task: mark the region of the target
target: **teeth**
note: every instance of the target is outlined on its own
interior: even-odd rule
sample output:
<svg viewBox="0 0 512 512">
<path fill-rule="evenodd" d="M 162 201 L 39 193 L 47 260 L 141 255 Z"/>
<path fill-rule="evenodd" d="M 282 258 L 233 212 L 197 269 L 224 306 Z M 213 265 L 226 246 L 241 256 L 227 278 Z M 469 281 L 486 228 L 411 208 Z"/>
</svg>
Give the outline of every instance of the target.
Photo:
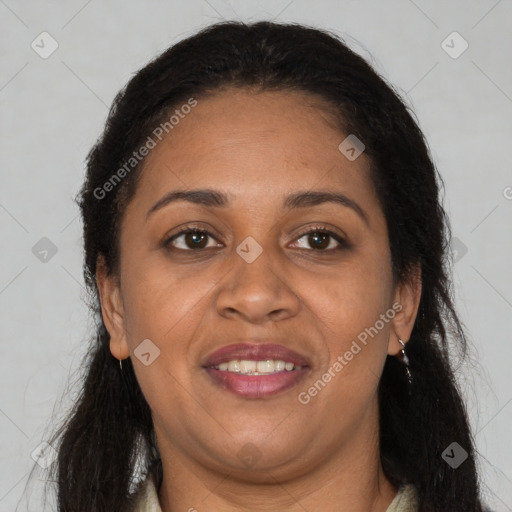
<svg viewBox="0 0 512 512">
<path fill-rule="evenodd" d="M 256 371 L 257 365 L 258 364 L 256 361 L 242 360 L 240 362 L 240 373 L 244 373 L 245 374 L 249 373 L 253 373 Z"/>
<path fill-rule="evenodd" d="M 275 360 L 275 370 L 277 371 L 281 371 L 285 370 L 285 362 L 281 360 L 277 360 L 276 362 Z"/>
<path fill-rule="evenodd" d="M 275 364 L 273 360 L 267 360 L 265 361 L 260 361 L 256 362 L 256 369 L 258 373 L 270 373 L 275 371 Z"/>
<path fill-rule="evenodd" d="M 233 372 L 237 372 L 237 373 L 241 371 L 240 366 L 240 361 L 236 360 L 234 361 L 230 361 L 228 364 L 228 371 Z"/>
<path fill-rule="evenodd" d="M 215 368 L 222 371 L 226 371 L 248 375 L 265 375 L 285 371 L 301 370 L 302 366 L 295 366 L 294 363 L 281 360 L 263 360 L 259 361 L 247 360 L 232 360 L 232 361 L 220 363 L 217 367 L 216 365 Z"/>
</svg>

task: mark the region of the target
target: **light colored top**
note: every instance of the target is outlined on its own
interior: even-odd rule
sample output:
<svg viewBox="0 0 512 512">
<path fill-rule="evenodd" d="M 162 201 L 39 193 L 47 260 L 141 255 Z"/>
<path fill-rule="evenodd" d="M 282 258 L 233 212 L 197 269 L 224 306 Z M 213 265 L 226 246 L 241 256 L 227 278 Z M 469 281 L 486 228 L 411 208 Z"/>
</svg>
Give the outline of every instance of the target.
<svg viewBox="0 0 512 512">
<path fill-rule="evenodd" d="M 141 485 L 136 493 L 133 512 L 162 512 L 158 498 L 157 488 L 152 477 L 148 476 Z M 407 484 L 400 487 L 395 497 L 385 512 L 417 512 L 418 508 L 418 502 L 416 490 L 411 484 Z"/>
</svg>

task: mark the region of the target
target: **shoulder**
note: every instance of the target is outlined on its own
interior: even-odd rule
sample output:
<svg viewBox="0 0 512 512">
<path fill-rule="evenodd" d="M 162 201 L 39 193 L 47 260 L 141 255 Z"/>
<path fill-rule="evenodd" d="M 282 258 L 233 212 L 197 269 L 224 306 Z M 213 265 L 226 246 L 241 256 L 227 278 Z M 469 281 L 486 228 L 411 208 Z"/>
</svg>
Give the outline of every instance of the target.
<svg viewBox="0 0 512 512">
<path fill-rule="evenodd" d="M 398 490 L 398 492 L 386 511 L 387 512 L 417 512 L 418 508 L 418 497 L 417 492 L 415 488 L 412 484 L 403 484 Z"/>
</svg>

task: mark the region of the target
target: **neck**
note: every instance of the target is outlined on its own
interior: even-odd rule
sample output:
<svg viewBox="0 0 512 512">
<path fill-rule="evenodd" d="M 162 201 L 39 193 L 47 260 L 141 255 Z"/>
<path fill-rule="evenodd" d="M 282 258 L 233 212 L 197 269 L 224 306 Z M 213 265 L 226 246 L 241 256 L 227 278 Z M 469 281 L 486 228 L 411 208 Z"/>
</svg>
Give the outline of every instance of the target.
<svg viewBox="0 0 512 512">
<path fill-rule="evenodd" d="M 285 512 L 296 512 L 306 510 L 321 510 L 325 512 L 385 512 L 398 490 L 386 477 L 380 463 L 378 436 L 378 421 L 362 423 L 374 425 L 366 431 L 362 428 L 338 449 L 330 451 L 330 455 L 324 458 L 313 467 L 312 463 L 299 471 L 290 471 L 291 464 L 285 468 L 273 469 L 259 474 L 257 481 L 239 477 L 236 469 L 228 468 L 223 472 L 209 468 L 184 453 L 171 443 L 167 443 L 156 429 L 163 466 L 163 479 L 159 491 L 159 499 L 162 512 L 195 511 L 207 510 L 211 512 L 237 512 L 241 510 L 248 512 L 268 512 L 278 510 Z"/>
</svg>

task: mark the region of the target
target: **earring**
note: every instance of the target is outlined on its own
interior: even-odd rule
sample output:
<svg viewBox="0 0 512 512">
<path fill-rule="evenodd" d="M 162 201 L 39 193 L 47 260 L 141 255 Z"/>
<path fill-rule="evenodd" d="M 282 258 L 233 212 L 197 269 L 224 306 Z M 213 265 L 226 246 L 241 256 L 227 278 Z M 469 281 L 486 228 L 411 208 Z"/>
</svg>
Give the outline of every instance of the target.
<svg viewBox="0 0 512 512">
<path fill-rule="evenodd" d="M 122 361 L 123 360 L 119 359 L 119 363 L 121 371 L 122 371 Z"/>
<path fill-rule="evenodd" d="M 409 364 L 409 359 L 407 355 L 405 353 L 405 343 L 399 338 L 398 340 L 402 347 L 401 351 L 402 359 L 402 360 L 406 367 L 406 372 L 409 384 L 410 386 L 412 383 L 412 375 L 410 371 Z"/>
</svg>

